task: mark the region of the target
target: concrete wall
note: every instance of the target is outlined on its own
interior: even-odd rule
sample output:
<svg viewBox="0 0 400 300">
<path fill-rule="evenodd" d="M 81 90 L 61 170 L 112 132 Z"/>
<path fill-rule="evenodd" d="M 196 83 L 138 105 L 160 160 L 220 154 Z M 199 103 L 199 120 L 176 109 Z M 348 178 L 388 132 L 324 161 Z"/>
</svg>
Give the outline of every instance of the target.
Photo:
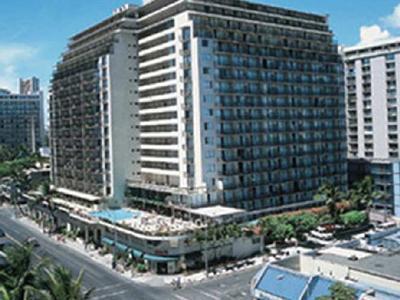
<svg viewBox="0 0 400 300">
<path fill-rule="evenodd" d="M 386 76 L 384 75 L 386 72 L 386 64 L 385 57 L 378 57 L 371 60 L 371 87 L 372 93 L 371 98 L 372 102 L 373 128 L 373 136 L 374 158 L 387 158 L 389 155 L 388 144 L 387 111 L 386 98 L 387 100 L 386 85 Z"/>
<path fill-rule="evenodd" d="M 335 279 L 342 280 L 347 277 L 349 272 L 349 268 L 343 265 L 323 260 L 307 255 L 300 255 L 300 272 L 304 273 L 308 275 L 321 275 Z"/>
<path fill-rule="evenodd" d="M 349 273 L 349 277 L 354 280 L 368 285 L 380 287 L 384 290 L 387 289 L 400 292 L 400 286 L 399 281 L 398 281 L 387 279 L 381 276 L 378 276 L 359 271 L 351 269 L 350 269 Z"/>
<path fill-rule="evenodd" d="M 121 202 L 124 197 L 125 186 L 127 178 L 136 178 L 140 168 L 138 163 L 140 155 L 139 148 L 139 129 L 135 126 L 139 124 L 138 115 L 138 96 L 135 92 L 137 89 L 137 38 L 130 32 L 126 32 L 122 31 L 116 35 L 117 42 L 115 43 L 113 53 L 110 57 L 109 68 L 110 89 L 109 93 L 110 121 L 109 132 L 110 142 L 111 170 L 112 190 L 111 197 L 113 197 Z"/>
<path fill-rule="evenodd" d="M 233 242 L 232 249 L 232 256 L 236 258 L 245 258 L 250 256 L 260 251 L 260 239 L 256 237 L 253 238 L 243 237 L 239 239 L 238 239 Z"/>
</svg>

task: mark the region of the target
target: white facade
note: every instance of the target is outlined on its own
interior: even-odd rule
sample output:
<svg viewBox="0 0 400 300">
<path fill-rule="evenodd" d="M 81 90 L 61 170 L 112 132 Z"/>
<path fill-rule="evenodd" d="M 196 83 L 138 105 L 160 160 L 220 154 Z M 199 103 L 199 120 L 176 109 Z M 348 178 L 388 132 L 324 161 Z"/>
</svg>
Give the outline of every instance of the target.
<svg viewBox="0 0 400 300">
<path fill-rule="evenodd" d="M 399 158 L 399 115 L 400 67 L 400 38 L 378 42 L 371 45 L 351 47 L 344 49 L 344 54 L 346 78 L 346 95 L 348 138 L 348 152 L 349 158 L 383 159 L 394 158 Z"/>
</svg>

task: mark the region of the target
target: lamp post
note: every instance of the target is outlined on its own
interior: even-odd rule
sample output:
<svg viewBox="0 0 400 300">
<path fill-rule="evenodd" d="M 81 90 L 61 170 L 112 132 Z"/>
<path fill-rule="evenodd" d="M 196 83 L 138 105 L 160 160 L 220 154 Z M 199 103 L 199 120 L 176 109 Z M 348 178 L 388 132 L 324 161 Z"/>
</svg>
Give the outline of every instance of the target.
<svg viewBox="0 0 400 300">
<path fill-rule="evenodd" d="M 209 270 L 208 253 L 208 225 L 207 223 L 206 230 L 206 240 L 204 252 L 205 252 L 205 264 L 206 276 L 207 278 L 209 274 Z"/>
</svg>

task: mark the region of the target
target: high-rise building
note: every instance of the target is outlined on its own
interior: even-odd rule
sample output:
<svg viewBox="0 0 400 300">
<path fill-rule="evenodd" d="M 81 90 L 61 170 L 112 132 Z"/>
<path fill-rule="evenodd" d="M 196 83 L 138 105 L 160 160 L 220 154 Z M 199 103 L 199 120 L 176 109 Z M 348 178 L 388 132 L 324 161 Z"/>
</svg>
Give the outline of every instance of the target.
<svg viewBox="0 0 400 300">
<path fill-rule="evenodd" d="M 252 210 L 289 205 L 301 205 L 312 200 L 316 190 L 327 181 L 345 189 L 347 181 L 345 112 L 342 63 L 326 16 L 305 13 L 243 1 L 219 0 L 208 2 L 201 1 L 153 0 L 138 8 L 121 9 L 112 17 L 72 38 L 68 48 L 54 75 L 50 108 L 53 181 L 56 187 L 97 197 L 119 194 L 127 182 L 131 198 L 156 200 L 191 206 L 203 206 L 216 203 Z M 113 72 L 102 72 L 109 67 Z"/>
<path fill-rule="evenodd" d="M 0 145 L 4 145 L 12 148 L 16 148 L 21 146 L 33 152 L 37 152 L 40 146 L 43 145 L 44 139 L 44 103 L 43 94 L 38 87 L 37 91 L 30 93 L 26 93 L 16 94 L 4 89 L 0 89 Z"/>
<path fill-rule="evenodd" d="M 366 172 L 355 172 L 366 175 L 371 175 L 375 180 L 377 190 L 386 192 L 390 196 L 388 200 L 389 206 L 393 209 L 400 204 L 396 186 L 393 182 L 399 181 L 397 172 L 392 171 L 400 163 L 399 146 L 399 109 L 400 109 L 398 92 L 400 88 L 400 73 L 398 69 L 400 62 L 400 38 L 395 38 L 364 45 L 360 45 L 343 49 L 343 53 L 345 64 L 346 97 L 348 149 L 348 155 L 352 168 L 349 170 L 356 170 L 359 165 L 363 164 L 365 170 L 373 170 Z M 375 170 L 379 169 L 382 174 L 378 176 Z M 397 179 L 393 181 L 391 174 L 395 175 Z M 385 167 L 389 172 L 384 171 Z M 384 174 L 388 175 L 386 179 Z"/>
<path fill-rule="evenodd" d="M 328 17 L 242 1 L 224 0 L 196 1 L 153 0 L 139 9 L 139 82 L 141 166 L 139 181 L 129 180 L 132 194 L 139 198 L 161 199 L 190 206 L 201 206 L 217 203 L 252 210 L 278 206 L 301 204 L 310 200 L 321 184 L 328 181 L 342 188 L 346 187 L 346 136 L 342 62 L 328 25 Z"/>
<path fill-rule="evenodd" d="M 40 90 L 40 82 L 38 78 L 36 77 L 30 77 L 32 78 L 24 79 L 20 78 L 19 81 L 19 93 L 21 94 L 28 95 L 38 93 Z"/>
<path fill-rule="evenodd" d="M 397 67 L 400 63 L 400 38 L 377 42 L 373 44 L 357 46 L 344 49 L 346 80 L 347 107 L 348 143 L 349 158 L 375 158 L 380 159 L 399 158 L 399 132 L 398 123 L 399 97 L 397 92 L 400 88 L 399 72 Z"/>
<path fill-rule="evenodd" d="M 94 203 L 103 197 L 113 197 L 119 200 L 123 198 L 126 178 L 135 178 L 139 157 L 138 146 L 138 124 L 136 96 L 137 90 L 137 61 L 136 8 L 129 5 L 116 10 L 111 17 L 94 26 L 87 29 L 71 38 L 68 48 L 57 65 L 52 80 L 50 103 L 50 138 L 52 170 L 52 181 L 56 189 L 65 195 L 80 199 L 86 203 Z"/>
</svg>

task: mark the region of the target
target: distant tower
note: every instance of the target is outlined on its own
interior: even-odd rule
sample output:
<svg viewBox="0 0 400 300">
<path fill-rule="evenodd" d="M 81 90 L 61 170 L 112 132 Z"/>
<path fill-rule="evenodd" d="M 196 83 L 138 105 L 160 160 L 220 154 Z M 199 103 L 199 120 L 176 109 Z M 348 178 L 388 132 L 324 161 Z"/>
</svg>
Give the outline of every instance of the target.
<svg viewBox="0 0 400 300">
<path fill-rule="evenodd" d="M 40 82 L 38 78 L 36 77 L 30 77 L 32 78 L 24 79 L 20 78 L 19 81 L 19 93 L 25 95 L 30 95 L 38 93 L 40 89 Z"/>
</svg>

